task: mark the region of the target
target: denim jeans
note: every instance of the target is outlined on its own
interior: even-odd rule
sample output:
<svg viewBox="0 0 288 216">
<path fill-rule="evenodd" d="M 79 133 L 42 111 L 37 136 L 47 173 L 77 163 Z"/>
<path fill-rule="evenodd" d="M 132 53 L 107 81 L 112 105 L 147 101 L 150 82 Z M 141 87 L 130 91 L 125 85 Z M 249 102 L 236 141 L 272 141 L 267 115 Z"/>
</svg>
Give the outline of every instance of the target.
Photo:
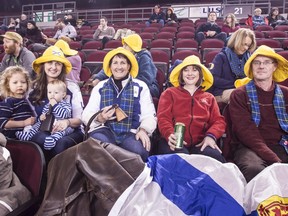
<svg viewBox="0 0 288 216">
<path fill-rule="evenodd" d="M 140 155 L 143 161 L 146 162 L 148 157 L 149 157 L 149 152 L 144 148 L 142 143 L 141 140 L 136 140 L 135 135 L 135 134 L 130 132 L 126 134 L 125 138 L 124 139 L 121 144 L 116 143 L 116 141 L 114 135 L 110 129 L 108 128 L 99 128 L 90 133 L 89 136 L 95 139 L 99 140 L 103 142 L 111 143 L 117 145 L 122 148 Z"/>
</svg>

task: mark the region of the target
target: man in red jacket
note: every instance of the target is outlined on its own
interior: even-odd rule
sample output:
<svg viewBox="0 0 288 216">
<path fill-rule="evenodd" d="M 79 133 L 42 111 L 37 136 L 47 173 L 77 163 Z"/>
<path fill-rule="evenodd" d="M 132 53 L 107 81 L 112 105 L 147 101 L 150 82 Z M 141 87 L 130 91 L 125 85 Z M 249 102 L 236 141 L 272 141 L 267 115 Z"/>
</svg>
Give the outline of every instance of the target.
<svg viewBox="0 0 288 216">
<path fill-rule="evenodd" d="M 272 164 L 281 162 L 288 163 L 288 117 L 287 113 L 288 107 L 288 88 L 277 84 L 274 82 L 280 82 L 288 78 L 287 72 L 288 68 L 288 61 L 269 47 L 265 46 L 260 46 L 251 56 L 246 63 L 244 67 L 244 71 L 247 77 L 248 83 L 234 90 L 231 95 L 229 108 L 232 124 L 233 137 L 232 142 L 234 149 L 234 161 L 240 169 L 248 182 L 266 167 Z M 236 86 L 240 83 L 236 81 Z"/>
</svg>

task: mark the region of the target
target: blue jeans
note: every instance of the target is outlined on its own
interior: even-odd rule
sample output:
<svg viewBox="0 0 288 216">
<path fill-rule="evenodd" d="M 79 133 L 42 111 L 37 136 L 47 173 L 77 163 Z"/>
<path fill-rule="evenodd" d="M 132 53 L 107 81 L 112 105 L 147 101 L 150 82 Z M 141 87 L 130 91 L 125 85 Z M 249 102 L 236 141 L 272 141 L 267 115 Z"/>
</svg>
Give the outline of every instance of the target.
<svg viewBox="0 0 288 216">
<path fill-rule="evenodd" d="M 114 135 L 110 129 L 105 127 L 106 128 L 100 128 L 95 130 L 89 134 L 89 136 L 95 139 L 99 140 L 103 142 L 111 143 L 117 145 L 122 148 L 131 152 L 133 152 L 141 156 L 142 160 L 145 162 L 146 162 L 149 156 L 149 152 L 144 148 L 142 143 L 141 140 L 136 140 L 135 135 L 135 134 L 130 132 L 126 134 L 125 138 L 123 139 L 122 143 L 118 144 L 116 142 Z"/>
<path fill-rule="evenodd" d="M 200 147 L 192 146 L 187 148 L 187 147 L 184 146 L 183 149 L 172 151 L 169 146 L 167 142 L 164 138 L 161 138 L 158 144 L 158 150 L 159 154 L 168 154 L 175 153 L 194 154 L 199 154 L 208 156 L 213 158 L 223 163 L 227 162 L 226 161 L 225 159 L 219 151 L 208 146 L 203 151 L 199 150 L 202 148 Z"/>
<path fill-rule="evenodd" d="M 45 156 L 47 162 L 56 155 L 73 146 L 83 141 L 83 134 L 80 129 L 74 129 L 76 130 L 72 133 L 66 136 L 57 141 L 55 147 L 50 150 L 45 150 L 44 147 L 44 143 L 47 136 L 50 136 L 50 133 L 46 132 L 38 131 L 33 137 L 31 141 L 37 143 L 41 148 L 42 149 Z"/>
<path fill-rule="evenodd" d="M 161 27 L 163 27 L 165 23 L 166 22 L 162 19 L 161 19 L 157 22 L 161 24 Z M 146 21 L 145 23 L 146 27 L 149 27 L 151 25 L 150 21 Z"/>
</svg>

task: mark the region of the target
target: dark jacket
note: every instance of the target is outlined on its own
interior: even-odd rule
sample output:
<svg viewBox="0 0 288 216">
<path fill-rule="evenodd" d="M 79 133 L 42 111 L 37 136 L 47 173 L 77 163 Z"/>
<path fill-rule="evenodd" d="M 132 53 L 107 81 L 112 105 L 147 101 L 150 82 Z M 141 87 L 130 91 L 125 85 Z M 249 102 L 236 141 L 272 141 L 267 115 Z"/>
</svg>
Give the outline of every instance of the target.
<svg viewBox="0 0 288 216">
<path fill-rule="evenodd" d="M 175 13 L 172 13 L 169 15 L 170 14 L 166 14 L 166 18 L 165 23 L 168 23 L 172 21 L 178 22 L 178 19 Z"/>
<path fill-rule="evenodd" d="M 42 35 L 40 30 L 37 28 L 33 28 L 35 29 L 27 29 L 26 34 L 25 36 L 28 40 L 25 45 L 27 46 L 34 43 L 42 43 L 43 41 Z"/>
<path fill-rule="evenodd" d="M 155 13 L 153 13 L 149 19 L 149 22 L 152 22 L 153 20 L 157 20 L 158 23 L 161 18 L 164 22 L 165 20 L 165 13 L 161 11 L 157 14 Z"/>
<path fill-rule="evenodd" d="M 144 169 L 144 163 L 139 155 L 129 152 L 115 145 L 106 143 L 101 143 L 94 139 L 90 138 L 82 143 L 70 148 L 52 159 L 49 164 L 48 169 L 48 181 L 43 201 L 36 215 L 46 216 L 55 215 L 78 216 L 82 215 L 89 216 L 103 216 L 107 215 L 118 198 L 134 181 Z"/>
<path fill-rule="evenodd" d="M 218 35 L 221 31 L 221 29 L 217 24 L 217 23 L 206 22 L 206 23 L 201 24 L 196 31 L 196 33 L 200 32 L 204 32 L 204 33 L 208 31 L 215 31 Z"/>
<path fill-rule="evenodd" d="M 267 17 L 269 25 L 272 25 L 270 26 L 275 27 L 277 25 L 281 25 L 286 24 L 287 26 L 287 23 L 285 19 L 282 15 L 278 15 L 274 18 L 270 15 Z"/>
<path fill-rule="evenodd" d="M 245 77 L 236 77 L 234 73 L 232 71 L 227 56 L 225 52 L 225 47 L 221 52 L 216 55 L 211 65 L 210 70 L 214 78 L 213 86 L 208 90 L 211 93 L 215 96 L 219 96 L 222 95 L 222 92 L 227 89 L 231 89 L 235 88 L 234 83 L 236 79 L 243 78 Z"/>
</svg>

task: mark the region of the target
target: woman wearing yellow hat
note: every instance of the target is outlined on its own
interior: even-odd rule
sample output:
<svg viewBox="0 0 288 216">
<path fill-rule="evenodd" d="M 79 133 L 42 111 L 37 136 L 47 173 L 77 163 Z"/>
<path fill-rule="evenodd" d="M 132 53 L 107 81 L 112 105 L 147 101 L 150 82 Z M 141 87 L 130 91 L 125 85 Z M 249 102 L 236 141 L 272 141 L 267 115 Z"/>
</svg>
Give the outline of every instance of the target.
<svg viewBox="0 0 288 216">
<path fill-rule="evenodd" d="M 83 140 L 83 134 L 80 129 L 81 121 L 81 116 L 83 109 L 83 105 L 82 96 L 78 85 L 73 82 L 66 80 L 66 75 L 70 72 L 72 68 L 71 64 L 65 57 L 63 53 L 57 46 L 52 46 L 47 48 L 41 57 L 37 58 L 32 65 L 35 72 L 37 73 L 37 77 L 33 87 L 33 90 L 30 95 L 29 99 L 34 107 L 36 112 L 37 116 L 40 116 L 43 108 L 46 103 L 48 103 L 47 92 L 47 85 L 50 81 L 57 80 L 57 79 L 67 83 L 67 92 L 66 101 L 72 104 L 72 118 L 58 121 L 54 124 L 52 132 L 63 131 L 67 128 L 71 127 L 75 129 L 73 133 L 69 135 L 64 137 L 57 142 L 55 147 L 47 152 L 48 158 L 53 156 L 57 154 Z M 44 142 L 45 138 L 50 135 L 45 132 L 38 132 L 31 140 L 43 147 Z"/>
<path fill-rule="evenodd" d="M 55 46 L 59 47 L 62 51 L 66 57 L 69 62 L 71 63 L 72 67 L 72 68 L 71 72 L 66 75 L 66 79 L 67 78 L 77 83 L 80 82 L 80 74 L 82 66 L 82 62 L 81 58 L 78 54 L 78 51 L 71 49 L 68 43 L 65 41 L 61 39 L 55 43 Z"/>
<path fill-rule="evenodd" d="M 194 55 L 185 58 L 182 62 L 173 69 L 170 76 L 170 81 L 174 87 L 169 88 L 162 93 L 159 102 L 157 115 L 158 119 L 158 126 L 161 134 L 164 139 L 161 140 L 158 147 L 160 153 L 164 154 L 178 152 L 189 154 L 203 154 L 214 158 L 222 162 L 226 162 L 224 158 L 221 154 L 221 150 L 217 146 L 216 142 L 224 133 L 226 124 L 224 119 L 221 115 L 216 101 L 213 95 L 204 91 L 211 87 L 213 83 L 213 77 L 209 70 L 205 66 L 200 63 L 200 59 Z M 174 128 L 176 123 L 181 123 L 185 125 L 184 142 L 184 148 L 176 151 L 176 137 L 174 133 Z"/>
<path fill-rule="evenodd" d="M 142 41 L 141 37 L 137 34 L 132 34 L 122 39 L 123 48 L 124 48 L 134 54 L 138 63 L 139 71 L 138 76 L 137 74 L 137 79 L 144 81 L 146 83 L 150 90 L 152 97 L 159 97 L 159 87 L 156 78 L 157 73 L 157 69 L 153 62 L 152 57 L 149 51 L 142 49 Z M 96 74 L 93 78 L 94 79 L 93 84 L 94 86 L 98 84 L 101 80 L 108 78 L 105 74 L 103 69 L 100 72 Z"/>
<path fill-rule="evenodd" d="M 83 123 L 87 125 L 91 117 L 100 110 L 103 110 L 95 119 L 91 125 L 89 135 L 90 136 L 104 142 L 114 143 L 127 150 L 138 154 L 142 157 L 143 161 L 146 161 L 149 155 L 150 145 L 150 140 L 148 135 L 152 134 L 156 127 L 156 115 L 154 105 L 152 101 L 148 86 L 142 81 L 134 78 L 138 75 L 138 65 L 135 56 L 130 52 L 121 47 L 108 52 L 103 61 L 103 68 L 105 73 L 109 78 L 98 83 L 98 85 L 93 88 L 89 101 L 83 112 L 82 117 Z M 111 108 L 113 104 L 117 104 L 126 114 L 127 118 L 117 121 L 114 116 L 115 114 L 115 109 Z"/>
</svg>

